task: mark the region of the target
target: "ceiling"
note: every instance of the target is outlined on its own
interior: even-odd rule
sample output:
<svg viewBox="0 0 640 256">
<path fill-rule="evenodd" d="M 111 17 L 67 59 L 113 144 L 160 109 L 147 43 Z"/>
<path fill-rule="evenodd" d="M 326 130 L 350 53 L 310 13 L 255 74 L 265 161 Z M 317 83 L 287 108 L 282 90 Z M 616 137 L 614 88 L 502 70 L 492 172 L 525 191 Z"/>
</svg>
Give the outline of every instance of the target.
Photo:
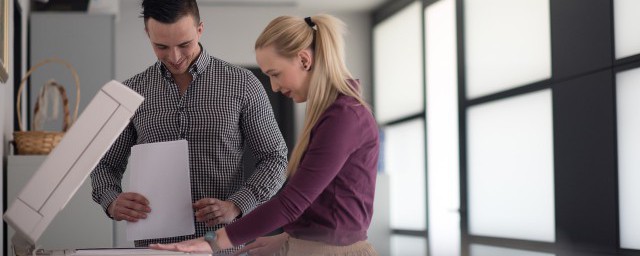
<svg viewBox="0 0 640 256">
<path fill-rule="evenodd" d="M 198 0 L 199 5 L 216 6 L 233 6 L 268 7 L 295 7 L 303 9 L 309 9 L 331 11 L 370 11 L 379 6 L 387 0 Z"/>
<path fill-rule="evenodd" d="M 254 7 L 288 7 L 309 10 L 313 10 L 337 12 L 352 12 L 371 11 L 382 5 L 384 2 L 393 0 L 197 0 L 199 5 L 206 6 Z M 47 10 L 87 10 L 87 5 L 94 9 L 100 9 L 117 10 L 117 1 L 109 0 L 34 0 L 34 9 Z"/>
</svg>

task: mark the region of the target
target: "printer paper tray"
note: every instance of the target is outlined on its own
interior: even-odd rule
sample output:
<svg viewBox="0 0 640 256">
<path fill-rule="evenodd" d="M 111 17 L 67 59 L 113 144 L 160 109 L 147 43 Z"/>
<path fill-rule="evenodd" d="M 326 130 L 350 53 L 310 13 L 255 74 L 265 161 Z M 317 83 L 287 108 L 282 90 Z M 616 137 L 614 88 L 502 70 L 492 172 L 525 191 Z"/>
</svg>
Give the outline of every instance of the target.
<svg viewBox="0 0 640 256">
<path fill-rule="evenodd" d="M 187 253 L 167 251 L 155 250 L 143 248 L 101 248 L 99 249 L 83 249 L 49 250 L 38 250 L 36 255 L 49 256 L 132 256 L 136 255 L 151 256 L 186 256 L 184 255 L 193 256 L 212 256 L 211 254 L 203 253 Z"/>
</svg>

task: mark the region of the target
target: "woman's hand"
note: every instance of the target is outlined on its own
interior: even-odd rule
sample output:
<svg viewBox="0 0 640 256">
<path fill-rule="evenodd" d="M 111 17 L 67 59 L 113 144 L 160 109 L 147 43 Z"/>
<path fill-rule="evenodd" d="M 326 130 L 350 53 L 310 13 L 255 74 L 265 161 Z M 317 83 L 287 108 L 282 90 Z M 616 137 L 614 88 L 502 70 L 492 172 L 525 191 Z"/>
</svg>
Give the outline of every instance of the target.
<svg viewBox="0 0 640 256">
<path fill-rule="evenodd" d="M 257 255 L 272 255 L 278 252 L 283 246 L 290 236 L 286 233 L 282 233 L 274 236 L 264 237 L 257 238 L 254 242 L 247 245 L 242 249 L 236 252 L 234 255 L 239 255 L 243 253 L 247 253 L 247 254 L 252 256 Z"/>
<path fill-rule="evenodd" d="M 196 239 L 188 240 L 179 243 L 165 244 L 149 244 L 149 248 L 157 250 L 162 250 L 175 251 L 193 253 L 212 253 L 212 250 L 208 242 L 201 237 Z"/>
<path fill-rule="evenodd" d="M 200 237 L 195 239 L 183 241 L 183 242 L 168 244 L 150 244 L 149 248 L 157 250 L 163 250 L 183 252 L 194 253 L 217 253 L 213 252 L 211 246 L 208 241 L 204 240 L 204 237 Z M 216 230 L 217 237 L 215 242 L 218 248 L 221 250 L 232 248 L 233 246 L 227 235 L 226 230 L 224 228 Z"/>
</svg>

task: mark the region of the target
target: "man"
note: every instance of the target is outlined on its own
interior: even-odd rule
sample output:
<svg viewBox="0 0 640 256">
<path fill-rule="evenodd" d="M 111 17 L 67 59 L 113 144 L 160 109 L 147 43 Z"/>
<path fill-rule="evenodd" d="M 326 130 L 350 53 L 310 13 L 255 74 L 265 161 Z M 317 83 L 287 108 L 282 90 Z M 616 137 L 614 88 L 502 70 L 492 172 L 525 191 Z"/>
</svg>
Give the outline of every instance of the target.
<svg viewBox="0 0 640 256">
<path fill-rule="evenodd" d="M 144 71 L 123 82 L 146 98 L 135 114 L 127 127 L 91 174 L 93 200 L 100 204 L 111 219 L 133 222 L 146 218 L 147 214 L 152 214 L 149 202 L 143 195 L 130 192 L 122 194 L 121 181 L 132 146 L 139 144 L 186 139 L 189 145 L 189 164 L 193 205 L 196 212 L 195 221 L 196 235 L 135 241 L 136 246 L 145 247 L 152 243 L 171 243 L 202 236 L 209 230 L 215 230 L 245 214 L 274 195 L 284 182 L 287 149 L 274 117 L 263 87 L 251 72 L 210 56 L 199 43 L 203 28 L 196 0 L 144 0 L 142 4 L 145 29 L 158 61 Z M 242 157 L 245 143 L 251 148 L 257 161 L 255 173 L 243 183 Z"/>
</svg>

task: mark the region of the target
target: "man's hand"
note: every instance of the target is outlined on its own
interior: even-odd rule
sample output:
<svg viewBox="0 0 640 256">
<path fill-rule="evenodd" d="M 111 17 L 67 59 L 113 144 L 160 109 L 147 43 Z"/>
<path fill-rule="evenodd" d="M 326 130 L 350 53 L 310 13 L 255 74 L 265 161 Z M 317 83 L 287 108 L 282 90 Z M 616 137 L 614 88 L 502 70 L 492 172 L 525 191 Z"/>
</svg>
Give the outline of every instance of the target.
<svg viewBox="0 0 640 256">
<path fill-rule="evenodd" d="M 265 237 L 259 237 L 253 242 L 247 245 L 243 248 L 235 253 L 234 256 L 242 255 L 242 253 L 246 253 L 251 256 L 258 255 L 273 255 L 280 251 L 286 241 L 288 240 L 289 236 L 287 233 L 282 233 L 277 235 Z"/>
<path fill-rule="evenodd" d="M 193 206 L 196 211 L 195 215 L 197 221 L 205 222 L 207 227 L 213 226 L 219 224 L 227 224 L 232 222 L 236 217 L 240 215 L 241 211 L 234 203 L 229 201 L 225 201 L 213 198 L 204 198 L 194 203 Z"/>
<path fill-rule="evenodd" d="M 149 206 L 149 201 L 143 196 L 137 193 L 131 192 L 126 192 L 121 194 L 108 206 L 108 212 L 112 218 L 117 221 L 124 220 L 131 222 L 136 222 L 140 219 L 145 219 L 147 215 L 151 210 Z"/>
</svg>

